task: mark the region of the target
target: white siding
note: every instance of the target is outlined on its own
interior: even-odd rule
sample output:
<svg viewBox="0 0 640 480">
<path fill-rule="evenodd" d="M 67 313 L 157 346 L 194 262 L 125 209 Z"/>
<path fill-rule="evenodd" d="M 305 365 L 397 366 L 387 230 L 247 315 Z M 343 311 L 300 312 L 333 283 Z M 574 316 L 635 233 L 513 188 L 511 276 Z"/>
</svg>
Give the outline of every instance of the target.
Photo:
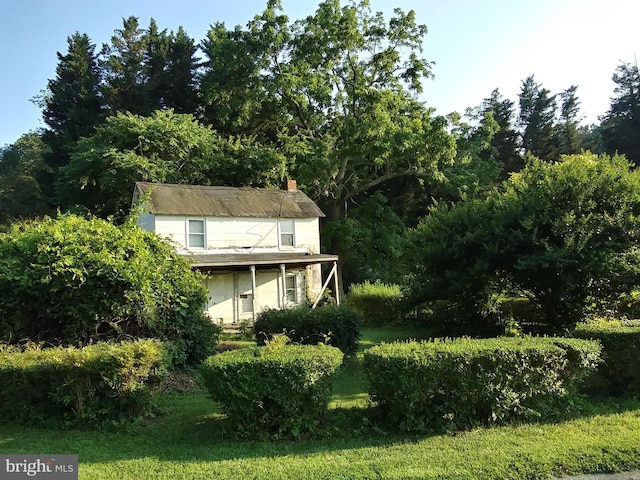
<svg viewBox="0 0 640 480">
<path fill-rule="evenodd" d="M 242 249 L 265 248 L 277 248 L 278 243 L 277 236 L 277 219 L 225 218 L 208 217 L 207 220 L 208 244 L 209 249 L 233 248 Z"/>
<path fill-rule="evenodd" d="M 229 250 L 254 252 L 258 249 L 278 250 L 278 219 L 206 217 L 206 227 L 207 251 Z M 312 219 L 295 219 L 295 248 L 286 250 L 314 253 L 320 253 L 319 225 L 318 218 Z M 157 215 L 155 219 L 155 230 L 157 234 L 174 242 L 179 250 L 186 250 L 186 220 L 191 217 L 181 216 L 166 216 Z"/>
<path fill-rule="evenodd" d="M 171 216 L 157 215 L 155 221 L 156 233 L 161 237 L 169 239 L 175 244 L 178 249 L 186 249 L 186 216 Z"/>
<path fill-rule="evenodd" d="M 209 292 L 209 300 L 207 304 L 206 312 L 214 323 L 225 325 L 235 324 L 246 320 L 251 321 L 253 317 L 251 309 L 253 304 L 250 271 L 242 272 L 212 273 L 206 280 L 206 285 Z M 256 286 L 255 297 L 256 315 L 268 308 L 282 308 L 283 301 L 282 297 L 281 276 L 279 270 L 257 270 L 256 275 Z M 304 303 L 304 276 L 302 270 L 291 270 L 286 272 L 299 274 L 300 297 L 299 302 Z"/>
<path fill-rule="evenodd" d="M 310 253 L 317 254 L 321 253 L 320 252 L 319 221 L 317 217 L 312 219 L 295 219 L 295 226 L 296 246 L 300 248 L 306 248 Z"/>
</svg>

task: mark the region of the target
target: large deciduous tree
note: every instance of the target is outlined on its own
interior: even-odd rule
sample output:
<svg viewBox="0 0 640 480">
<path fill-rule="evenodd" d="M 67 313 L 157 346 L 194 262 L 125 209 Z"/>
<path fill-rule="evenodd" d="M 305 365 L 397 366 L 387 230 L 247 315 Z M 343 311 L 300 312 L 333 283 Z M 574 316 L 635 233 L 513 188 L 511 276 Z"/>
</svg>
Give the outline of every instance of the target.
<svg viewBox="0 0 640 480">
<path fill-rule="evenodd" d="M 276 144 L 290 159 L 289 173 L 296 177 L 302 187 L 324 207 L 329 222 L 343 221 L 346 206 L 353 211 L 367 196 L 404 177 L 415 178 L 427 183 L 442 179 L 441 168 L 455 158 L 455 141 L 446 131 L 447 119 L 433 117 L 431 111 L 417 101 L 415 95 L 422 91 L 422 82 L 431 76 L 429 63 L 422 56 L 422 43 L 427 27 L 416 23 L 414 12 L 403 13 L 398 8 L 387 22 L 381 13 L 373 13 L 365 0 L 341 6 L 339 0 L 324 0 L 314 14 L 291 24 L 282 12 L 279 0 L 271 0 L 265 11 L 243 28 L 228 30 L 219 23 L 211 29 L 202 47 L 207 57 L 202 87 L 211 121 L 219 130 L 235 133 L 255 132 L 261 140 Z M 333 252 L 341 253 L 337 240 L 328 246 Z"/>
<path fill-rule="evenodd" d="M 150 117 L 141 117 L 127 113 L 109 117 L 93 136 L 82 140 L 78 143 L 68 166 L 61 169 L 60 179 L 55 188 L 64 208 L 85 210 L 102 217 L 115 215 L 117 219 L 126 216 L 130 205 L 134 182 L 141 181 L 190 184 L 271 187 L 279 185 L 285 176 L 285 158 L 272 148 L 259 143 L 250 137 L 222 137 L 208 127 L 200 126 L 192 115 L 175 113 L 170 110 L 154 112 Z"/>
</svg>

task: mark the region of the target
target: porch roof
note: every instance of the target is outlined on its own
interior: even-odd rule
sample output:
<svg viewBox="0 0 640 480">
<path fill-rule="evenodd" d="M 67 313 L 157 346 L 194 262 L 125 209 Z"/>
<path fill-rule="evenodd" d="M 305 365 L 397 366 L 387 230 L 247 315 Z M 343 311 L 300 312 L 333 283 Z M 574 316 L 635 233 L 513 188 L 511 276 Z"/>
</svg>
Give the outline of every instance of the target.
<svg viewBox="0 0 640 480">
<path fill-rule="evenodd" d="M 304 266 L 321 263 L 328 263 L 338 261 L 338 255 L 324 254 L 284 253 L 236 253 L 232 254 L 196 254 L 186 255 L 186 258 L 192 261 L 191 267 L 205 270 L 212 269 L 232 269 L 240 267 L 244 267 L 253 266 L 266 268 L 271 267 L 276 267 L 283 264 L 289 266 Z"/>
</svg>

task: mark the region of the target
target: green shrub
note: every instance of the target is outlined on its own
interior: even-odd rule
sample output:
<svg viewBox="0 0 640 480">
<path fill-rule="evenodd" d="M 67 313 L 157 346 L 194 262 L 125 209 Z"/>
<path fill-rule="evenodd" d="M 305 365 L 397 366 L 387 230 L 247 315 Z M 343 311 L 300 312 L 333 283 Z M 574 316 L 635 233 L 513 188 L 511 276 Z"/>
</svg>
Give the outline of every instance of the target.
<svg viewBox="0 0 640 480">
<path fill-rule="evenodd" d="M 437 301 L 445 301 L 457 304 L 459 312 L 466 312 L 482 319 L 490 326 L 494 321 L 494 315 L 486 315 L 492 297 L 506 290 L 526 292 L 549 330 L 563 333 L 598 309 L 607 307 L 622 294 L 633 289 L 637 272 L 637 233 L 640 228 L 640 172 L 622 156 L 609 157 L 586 153 L 564 156 L 557 162 L 549 162 L 529 157 L 523 170 L 510 176 L 502 185 L 485 196 L 458 202 L 453 206 L 443 203 L 433 208 L 408 237 L 405 260 L 412 266 L 406 291 L 409 303 L 417 307 Z"/>
<path fill-rule="evenodd" d="M 285 333 L 294 343 L 315 345 L 321 342 L 338 348 L 346 354 L 352 354 L 356 352 L 360 335 L 360 319 L 358 313 L 347 306 L 340 306 L 324 306 L 313 309 L 306 307 L 301 307 L 293 309 L 271 310 L 265 310 L 259 314 L 254 327 L 256 342 L 260 345 L 264 345 L 273 335 Z"/>
<path fill-rule="evenodd" d="M 39 221 L 14 224 L 8 233 L 0 235 L 0 316 L 0 341 L 17 342 L 26 339 L 64 345 L 85 345 L 99 341 L 120 341 L 135 338 L 156 338 L 169 341 L 174 345 L 176 363 L 199 363 L 214 352 L 218 329 L 204 315 L 202 306 L 206 303 L 207 293 L 199 275 L 191 271 L 189 264 L 166 242 L 130 223 L 119 227 L 106 221 L 65 215 L 57 219 L 46 218 Z"/>
<path fill-rule="evenodd" d="M 99 343 L 81 348 L 59 347 L 45 349 L 32 345 L 22 348 L 4 345 L 0 346 L 0 418 L 25 423 L 49 425 L 52 421 L 72 425 L 85 425 L 102 426 L 131 421 L 151 412 L 153 388 L 164 378 L 170 363 L 170 355 L 166 345 L 156 340 L 138 340 L 119 344 Z"/>
<path fill-rule="evenodd" d="M 367 281 L 363 283 L 352 285 L 349 294 L 346 299 L 346 303 L 355 309 L 360 313 L 364 324 L 377 326 L 393 324 L 396 323 L 402 319 L 402 313 L 401 304 L 402 294 L 400 285 L 380 283 L 381 282 L 371 283 Z"/>
<path fill-rule="evenodd" d="M 340 367 L 343 356 L 339 349 L 328 346 L 274 345 L 255 347 L 231 351 L 209 357 L 201 367 L 204 384 L 213 400 L 221 403 L 237 435 L 265 437 L 274 439 L 303 437 L 318 431 L 322 424 L 324 414 L 331 396 L 333 377 Z"/>
<path fill-rule="evenodd" d="M 640 394 L 640 321 L 608 321 L 602 320 L 578 325 L 573 333 L 574 337 L 597 340 L 601 343 L 603 352 L 603 363 L 599 366 L 597 374 L 589 381 L 588 387 L 591 391 L 614 395 L 631 394 Z"/>
<path fill-rule="evenodd" d="M 585 340 L 523 337 L 519 338 L 438 340 L 434 341 L 384 344 L 368 349 L 364 355 L 364 365 L 370 384 L 370 398 L 380 406 L 387 421 L 405 431 L 422 431 L 434 429 L 460 429 L 508 421 L 512 419 L 542 417 L 558 413 L 574 395 L 579 382 L 594 370 L 599 358 L 599 344 Z"/>
</svg>

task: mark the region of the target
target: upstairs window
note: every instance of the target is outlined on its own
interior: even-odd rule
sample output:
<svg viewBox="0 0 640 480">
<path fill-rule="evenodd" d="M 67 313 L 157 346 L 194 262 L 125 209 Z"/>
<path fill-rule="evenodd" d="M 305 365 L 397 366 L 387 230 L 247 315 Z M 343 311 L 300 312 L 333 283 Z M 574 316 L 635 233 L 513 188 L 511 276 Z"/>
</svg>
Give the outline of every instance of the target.
<svg viewBox="0 0 640 480">
<path fill-rule="evenodd" d="M 295 247 L 294 223 L 294 219 L 280 219 L 279 222 L 279 230 L 280 248 Z"/>
<path fill-rule="evenodd" d="M 187 248 L 199 248 L 204 249 L 206 244 L 205 237 L 205 219 L 187 219 Z"/>
</svg>

